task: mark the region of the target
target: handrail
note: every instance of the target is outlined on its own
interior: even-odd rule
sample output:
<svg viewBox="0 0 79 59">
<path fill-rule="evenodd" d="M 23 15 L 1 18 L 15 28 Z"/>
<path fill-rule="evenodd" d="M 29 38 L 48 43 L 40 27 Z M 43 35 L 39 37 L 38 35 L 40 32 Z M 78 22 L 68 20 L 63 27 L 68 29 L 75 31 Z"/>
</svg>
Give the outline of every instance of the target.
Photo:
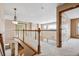
<svg viewBox="0 0 79 59">
<path fill-rule="evenodd" d="M 17 31 L 39 31 L 37 30 L 14 30 Z M 42 31 L 57 31 L 55 30 L 39 30 Z"/>
<path fill-rule="evenodd" d="M 31 46 L 24 42 L 20 39 L 16 37 L 14 38 L 18 39 L 17 42 L 23 46 L 27 46 L 29 48 L 34 52 L 36 52 L 32 55 L 34 55 L 38 52 L 36 50 L 31 47 Z"/>
<path fill-rule="evenodd" d="M 35 52 L 37 53 L 35 49 L 34 49 L 29 45 L 21 40 L 20 41 L 22 42 L 31 49 Z"/>
</svg>

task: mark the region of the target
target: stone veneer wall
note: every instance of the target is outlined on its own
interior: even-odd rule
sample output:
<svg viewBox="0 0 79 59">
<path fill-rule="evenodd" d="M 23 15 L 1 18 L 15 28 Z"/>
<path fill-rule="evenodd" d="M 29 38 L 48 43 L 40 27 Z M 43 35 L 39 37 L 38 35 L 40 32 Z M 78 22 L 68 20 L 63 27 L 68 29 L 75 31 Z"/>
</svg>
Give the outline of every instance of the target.
<svg viewBox="0 0 79 59">
<path fill-rule="evenodd" d="M 12 38 L 15 37 L 15 31 L 16 25 L 11 22 L 13 21 L 9 20 L 5 20 L 5 43 L 9 43 L 12 42 L 10 41 L 14 39 Z"/>
<path fill-rule="evenodd" d="M 62 39 L 63 41 L 67 41 L 70 37 L 70 22 L 71 24 L 70 19 L 68 19 L 63 13 L 62 18 L 62 24 L 61 29 L 62 27 L 61 31 L 62 29 Z"/>
</svg>

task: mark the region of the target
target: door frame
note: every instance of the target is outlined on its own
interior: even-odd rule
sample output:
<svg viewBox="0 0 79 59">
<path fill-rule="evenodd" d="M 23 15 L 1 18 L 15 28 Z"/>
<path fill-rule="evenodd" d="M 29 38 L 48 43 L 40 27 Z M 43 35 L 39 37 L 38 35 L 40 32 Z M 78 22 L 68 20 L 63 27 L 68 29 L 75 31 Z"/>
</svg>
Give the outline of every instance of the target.
<svg viewBox="0 0 79 59">
<path fill-rule="evenodd" d="M 71 19 L 71 30 L 70 28 L 71 31 L 70 36 L 71 38 L 75 38 L 79 39 L 79 36 L 77 28 L 78 27 L 79 19 L 79 18 L 73 18 L 75 19 Z M 76 35 L 73 35 L 74 34 Z"/>
<path fill-rule="evenodd" d="M 57 37 L 56 44 L 58 48 L 62 47 L 62 30 L 61 32 L 62 28 L 61 30 L 62 20 L 62 13 L 70 10 L 75 9 L 79 7 L 79 3 L 66 3 L 57 7 L 57 14 L 56 18 L 57 16 L 56 22 L 57 20 L 56 26 L 57 24 Z"/>
<path fill-rule="evenodd" d="M 77 28 L 77 22 L 78 18 L 74 18 L 76 19 L 72 19 L 70 20 L 71 24 L 70 27 L 71 25 L 70 30 L 70 38 L 77 38 L 77 30 L 76 32 Z"/>
</svg>

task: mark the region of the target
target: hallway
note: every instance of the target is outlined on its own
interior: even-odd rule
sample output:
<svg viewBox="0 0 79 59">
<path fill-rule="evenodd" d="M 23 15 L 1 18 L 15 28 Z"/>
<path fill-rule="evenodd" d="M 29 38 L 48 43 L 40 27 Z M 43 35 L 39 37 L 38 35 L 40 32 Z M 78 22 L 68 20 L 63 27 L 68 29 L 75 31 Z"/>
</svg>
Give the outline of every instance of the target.
<svg viewBox="0 0 79 59">
<path fill-rule="evenodd" d="M 45 3 L 34 4 L 28 3 L 30 4 L 25 3 L 27 4 L 16 4 L 18 3 L 9 4 L 5 3 L 7 4 L 0 4 L 0 6 L 2 9 L 0 11 L 1 12 L 3 13 L 0 13 L 1 17 L 0 18 L 0 33 L 2 36 L 1 35 L 1 40 L 0 42 L 4 44 L 5 45 L 1 47 L 4 47 L 3 51 L 5 49 L 6 56 L 20 56 L 18 55 L 23 56 L 19 54 L 20 50 L 24 56 L 29 56 L 27 55 L 32 56 L 79 56 L 79 39 L 78 41 L 79 37 L 79 20 L 78 22 L 79 18 L 79 4 L 66 4 L 68 3 L 64 4 L 64 3 L 59 4 L 55 3 L 55 4 L 52 3 L 48 4 L 50 3 L 44 4 Z M 6 46 L 5 44 L 8 44 L 9 48 L 7 49 L 6 50 Z M 71 26 L 71 22 L 72 18 L 74 20 Z M 69 10 L 66 12 L 64 11 Z M 77 18 L 77 21 L 74 21 L 76 20 Z M 2 7 L 3 5 L 3 9 Z M 74 9 L 75 8 L 77 9 Z M 16 38 L 18 39 L 15 39 Z"/>
</svg>

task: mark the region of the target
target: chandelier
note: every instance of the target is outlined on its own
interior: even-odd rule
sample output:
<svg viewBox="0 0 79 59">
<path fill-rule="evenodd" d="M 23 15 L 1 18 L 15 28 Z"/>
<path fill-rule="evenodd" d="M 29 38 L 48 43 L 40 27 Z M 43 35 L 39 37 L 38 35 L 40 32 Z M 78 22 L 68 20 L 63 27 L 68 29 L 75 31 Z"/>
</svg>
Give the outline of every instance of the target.
<svg viewBox="0 0 79 59">
<path fill-rule="evenodd" d="M 14 8 L 14 20 L 11 22 L 14 24 L 18 24 L 16 14 L 16 8 Z"/>
</svg>

